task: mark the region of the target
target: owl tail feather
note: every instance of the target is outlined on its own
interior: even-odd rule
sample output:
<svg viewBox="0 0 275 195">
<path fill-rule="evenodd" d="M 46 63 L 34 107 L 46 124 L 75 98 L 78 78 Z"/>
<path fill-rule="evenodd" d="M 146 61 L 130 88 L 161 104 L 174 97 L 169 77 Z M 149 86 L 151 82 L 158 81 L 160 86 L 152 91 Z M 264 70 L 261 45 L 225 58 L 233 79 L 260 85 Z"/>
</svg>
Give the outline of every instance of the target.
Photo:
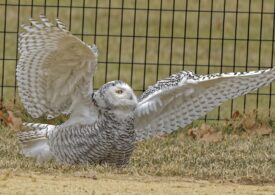
<svg viewBox="0 0 275 195">
<path fill-rule="evenodd" d="M 17 134 L 17 137 L 20 142 L 22 146 L 20 153 L 25 156 L 35 158 L 38 162 L 47 161 L 53 159 L 53 155 L 50 150 L 50 148 L 48 142 L 48 135 L 55 129 L 54 125 L 43 124 L 35 123 L 24 123 L 23 125 L 28 128 L 32 130 L 30 131 L 22 132 Z"/>
</svg>

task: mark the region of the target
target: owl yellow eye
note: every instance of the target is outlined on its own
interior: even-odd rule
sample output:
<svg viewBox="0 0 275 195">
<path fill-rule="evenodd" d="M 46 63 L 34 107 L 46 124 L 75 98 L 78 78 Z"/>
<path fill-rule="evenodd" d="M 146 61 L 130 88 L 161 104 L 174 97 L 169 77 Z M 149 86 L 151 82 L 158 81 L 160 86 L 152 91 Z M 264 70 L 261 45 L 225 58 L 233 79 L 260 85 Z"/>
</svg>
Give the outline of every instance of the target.
<svg viewBox="0 0 275 195">
<path fill-rule="evenodd" d="M 115 91 L 117 94 L 122 94 L 123 92 L 123 90 L 119 89 Z"/>
</svg>

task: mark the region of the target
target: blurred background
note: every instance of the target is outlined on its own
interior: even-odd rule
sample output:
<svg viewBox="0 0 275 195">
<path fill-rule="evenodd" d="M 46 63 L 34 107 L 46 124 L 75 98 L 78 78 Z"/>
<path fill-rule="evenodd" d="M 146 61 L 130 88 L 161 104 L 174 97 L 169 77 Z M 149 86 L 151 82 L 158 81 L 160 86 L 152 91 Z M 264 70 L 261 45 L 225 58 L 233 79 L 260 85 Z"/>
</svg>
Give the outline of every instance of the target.
<svg viewBox="0 0 275 195">
<path fill-rule="evenodd" d="M 275 0 L 149 0 L 40 0 L 0 0 L 0 94 L 2 102 L 11 101 L 15 103 L 19 101 L 17 96 L 15 74 L 16 65 L 19 55 L 17 50 L 18 34 L 21 24 L 27 24 L 29 18 L 39 19 L 40 14 L 46 15 L 53 23 L 56 17 L 64 22 L 72 33 L 89 44 L 96 44 L 99 51 L 99 59 L 97 71 L 94 78 L 94 89 L 98 88 L 107 81 L 121 79 L 133 87 L 138 96 L 148 87 L 157 81 L 182 70 L 190 70 L 200 74 L 206 74 L 220 72 L 247 71 L 270 68 L 274 66 L 274 48 Z M 227 102 L 207 115 L 203 120 L 214 120 L 230 118 L 235 111 L 248 112 L 257 109 L 261 117 L 270 117 L 274 122 L 275 116 L 275 84 L 262 88 L 245 96 Z"/>
</svg>

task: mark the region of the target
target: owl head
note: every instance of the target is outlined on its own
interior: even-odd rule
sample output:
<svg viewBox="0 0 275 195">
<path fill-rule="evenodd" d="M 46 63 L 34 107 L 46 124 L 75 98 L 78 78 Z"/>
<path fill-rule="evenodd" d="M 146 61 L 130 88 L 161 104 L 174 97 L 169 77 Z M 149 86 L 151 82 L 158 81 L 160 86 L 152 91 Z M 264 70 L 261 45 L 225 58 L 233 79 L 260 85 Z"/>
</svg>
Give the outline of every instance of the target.
<svg viewBox="0 0 275 195">
<path fill-rule="evenodd" d="M 130 86 L 122 81 L 116 80 L 118 81 L 112 81 L 105 84 L 98 90 L 92 93 L 92 100 L 96 106 L 100 109 L 114 110 L 119 109 L 127 109 L 134 110 L 137 104 L 137 98 L 132 89 Z"/>
</svg>

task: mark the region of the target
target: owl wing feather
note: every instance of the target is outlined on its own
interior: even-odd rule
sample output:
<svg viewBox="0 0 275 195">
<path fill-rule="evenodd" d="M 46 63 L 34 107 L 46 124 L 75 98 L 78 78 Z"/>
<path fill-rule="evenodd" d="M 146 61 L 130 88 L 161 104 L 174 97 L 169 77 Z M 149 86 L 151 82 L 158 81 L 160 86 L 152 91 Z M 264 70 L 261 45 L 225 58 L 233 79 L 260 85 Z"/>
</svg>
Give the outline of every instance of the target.
<svg viewBox="0 0 275 195">
<path fill-rule="evenodd" d="M 137 106 L 135 112 L 135 126 L 137 137 L 137 141 L 147 139 L 156 134 L 166 134 L 176 130 L 180 127 L 184 127 L 193 121 L 203 116 L 207 113 L 227 100 L 246 94 L 262 86 L 269 84 L 275 80 L 275 68 L 272 69 L 248 72 L 202 75 L 197 75 L 191 72 L 185 72 L 185 71 L 175 74 L 168 78 L 158 82 L 143 93 Z"/>
<path fill-rule="evenodd" d="M 21 149 L 20 153 L 27 157 L 35 157 L 38 161 L 42 161 L 49 160 L 54 158 L 50 150 L 50 148 L 48 142 L 48 138 L 50 134 L 52 134 L 56 127 L 58 127 L 59 126 L 45 124 L 33 123 L 23 123 L 23 126 L 29 129 L 31 129 L 31 131 L 21 132 L 17 134 L 17 137 L 22 148 Z"/>
<path fill-rule="evenodd" d="M 88 96 L 92 91 L 92 77 L 95 71 L 97 60 L 97 50 L 95 46 L 89 46 L 66 30 L 65 25 L 57 19 L 55 25 L 49 22 L 46 17 L 40 16 L 41 21 L 30 19 L 31 25 L 23 25 L 24 32 L 20 33 L 19 44 L 19 48 L 20 56 L 16 71 L 19 94 L 24 106 L 29 114 L 35 118 L 45 115 L 49 117 L 55 117 L 63 113 L 70 113 L 76 105 L 74 101 L 83 102 L 87 102 Z"/>
</svg>

